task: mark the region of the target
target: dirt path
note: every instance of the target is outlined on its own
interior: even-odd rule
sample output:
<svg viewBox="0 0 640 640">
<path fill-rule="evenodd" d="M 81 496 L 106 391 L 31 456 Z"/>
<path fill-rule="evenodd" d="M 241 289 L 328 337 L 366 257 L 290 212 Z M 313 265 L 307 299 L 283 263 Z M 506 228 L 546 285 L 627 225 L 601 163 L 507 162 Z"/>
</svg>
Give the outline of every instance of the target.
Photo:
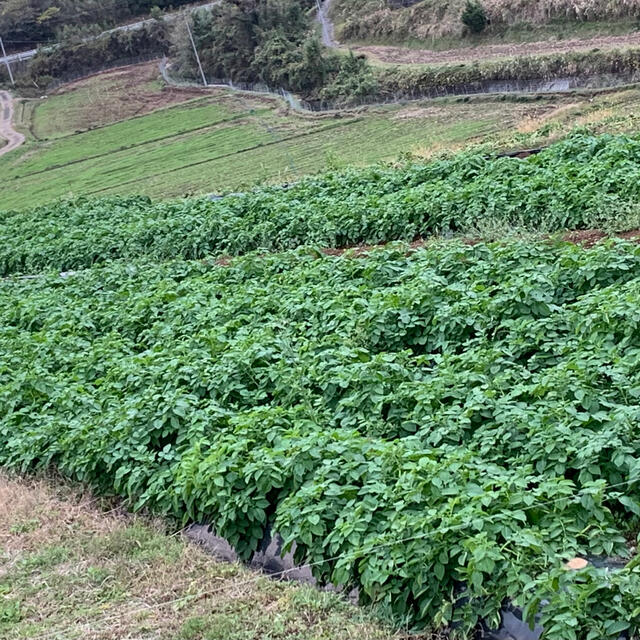
<svg viewBox="0 0 640 640">
<path fill-rule="evenodd" d="M 334 27 L 329 17 L 329 13 L 331 0 L 316 0 L 318 11 L 317 19 L 321 26 L 323 45 L 329 48 L 335 48 L 339 46 L 337 42 L 334 39 Z"/>
<path fill-rule="evenodd" d="M 603 36 L 586 39 L 579 39 L 555 41 L 544 41 L 516 44 L 500 44 L 461 48 L 442 51 L 437 51 L 426 49 L 413 49 L 390 46 L 359 46 L 350 48 L 380 62 L 396 64 L 445 64 L 497 59 L 518 56 L 531 55 L 559 54 L 596 49 L 610 49 L 640 46 L 640 31 L 629 34 L 617 36 Z"/>
<path fill-rule="evenodd" d="M 13 101 L 10 94 L 5 91 L 0 91 L 0 137 L 6 139 L 8 143 L 0 148 L 0 156 L 1 156 L 19 147 L 24 143 L 25 139 L 24 135 L 16 131 L 13 127 Z"/>
</svg>

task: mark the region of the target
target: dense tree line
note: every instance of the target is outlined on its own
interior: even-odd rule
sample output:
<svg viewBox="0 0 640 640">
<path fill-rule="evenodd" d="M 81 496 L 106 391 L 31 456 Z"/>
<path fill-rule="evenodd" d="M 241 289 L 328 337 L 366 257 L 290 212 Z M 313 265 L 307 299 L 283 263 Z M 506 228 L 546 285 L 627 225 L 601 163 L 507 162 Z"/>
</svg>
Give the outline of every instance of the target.
<svg viewBox="0 0 640 640">
<path fill-rule="evenodd" d="M 23 94 L 27 95 L 31 92 L 40 92 L 54 86 L 57 82 L 69 80 L 109 68 L 161 56 L 169 51 L 169 28 L 167 22 L 160 20 L 155 20 L 138 29 L 112 32 L 101 37 L 79 42 L 69 42 L 42 50 L 25 64 L 13 66 L 16 83 Z M 0 65 L 0 84 L 8 81 L 5 68 Z"/>
<path fill-rule="evenodd" d="M 314 24 L 316 4 L 313 0 L 226 0 L 210 9 L 197 11 L 190 16 L 192 33 L 208 80 L 231 80 L 235 82 L 262 83 L 270 87 L 287 89 L 309 100 L 341 104 L 352 103 L 375 94 L 377 89 L 376 77 L 363 56 L 339 54 L 326 49 L 320 43 Z M 180 77 L 199 79 L 199 71 L 185 20 L 167 22 L 159 19 L 138 30 L 115 32 L 93 39 L 81 38 L 77 29 L 73 32 L 60 25 L 59 46 L 44 48 L 18 72 L 18 80 L 23 89 L 42 90 L 61 80 L 65 80 L 137 59 L 171 53 L 175 72 Z M 168 4 L 154 0 L 104 0 L 96 4 L 94 16 L 108 18 L 106 8 L 111 7 L 112 19 L 116 7 L 126 3 L 126 11 L 142 11 L 151 4 Z M 16 3 L 44 4 L 44 0 L 9 0 Z M 50 13 L 52 21 L 65 13 L 61 10 Z M 69 10 L 65 0 L 59 0 L 59 4 Z M 36 26 L 44 22 L 35 17 Z M 101 30 L 108 24 L 103 22 L 97 30 Z M 0 68 L 0 82 L 4 75 Z"/>
<path fill-rule="evenodd" d="M 194 0 L 4 0 L 0 5 L 0 33 L 8 50 L 18 50 L 34 48 L 39 44 L 52 41 L 68 40 L 78 35 L 92 35 L 123 22 L 132 17 L 148 13 L 154 6 L 164 9 L 181 5 Z"/>
<path fill-rule="evenodd" d="M 375 86 L 375 79 L 363 57 L 337 55 L 324 49 L 312 27 L 316 4 L 313 0 L 229 0 L 207 11 L 194 12 L 192 20 L 192 31 L 203 67 L 209 79 L 230 79 L 236 82 L 261 82 L 273 87 L 288 89 L 309 98 L 334 100 L 348 95 L 354 97 L 370 94 Z M 198 68 L 185 25 L 179 25 L 174 34 L 174 45 L 172 49 L 175 67 L 181 75 L 198 78 Z"/>
</svg>

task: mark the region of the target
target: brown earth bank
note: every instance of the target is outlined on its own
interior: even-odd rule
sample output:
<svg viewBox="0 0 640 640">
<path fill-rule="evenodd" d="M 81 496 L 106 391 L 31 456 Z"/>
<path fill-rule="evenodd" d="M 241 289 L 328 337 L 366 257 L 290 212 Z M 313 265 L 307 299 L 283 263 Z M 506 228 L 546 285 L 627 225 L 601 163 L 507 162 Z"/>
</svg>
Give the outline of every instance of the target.
<svg viewBox="0 0 640 640">
<path fill-rule="evenodd" d="M 612 234 L 608 234 L 601 230 L 592 230 L 582 230 L 567 232 L 562 237 L 563 240 L 586 247 L 591 247 L 603 240 L 613 237 L 631 241 L 640 242 L 640 229 L 636 229 Z"/>
<path fill-rule="evenodd" d="M 425 49 L 415 49 L 392 46 L 374 45 L 349 47 L 354 51 L 384 63 L 399 64 L 439 64 L 471 62 L 519 56 L 528 56 L 566 53 L 596 49 L 614 49 L 640 46 L 640 31 L 629 34 L 617 36 L 600 36 L 591 38 L 555 41 L 550 40 L 517 44 L 506 44 L 484 45 L 440 51 Z"/>
<path fill-rule="evenodd" d="M 89 75 L 81 79 L 67 83 L 51 93 L 51 95 L 61 95 L 81 91 L 86 92 L 88 97 L 80 113 L 74 114 L 80 128 L 96 127 L 148 113 L 157 109 L 181 103 L 191 98 L 203 96 L 203 92 L 196 88 L 182 88 L 161 86 L 158 81 L 159 76 L 158 67 L 158 60 L 151 62 L 114 68 L 108 71 Z"/>
<path fill-rule="evenodd" d="M 563 241 L 589 248 L 604 240 L 614 238 L 633 241 L 640 243 L 640 229 L 630 230 L 622 232 L 610 233 L 596 229 L 568 231 L 559 236 L 543 235 L 542 239 L 552 239 L 552 237 L 558 237 Z M 323 255 L 337 257 L 345 255 L 349 257 L 362 257 L 376 250 L 388 246 L 391 242 L 376 245 L 368 244 L 363 244 L 340 248 L 322 248 L 317 251 Z M 407 254 L 426 247 L 442 238 L 438 236 L 415 239 L 407 245 Z M 484 242 L 485 238 L 468 236 L 459 238 L 463 243 L 472 246 Z M 214 264 L 221 266 L 229 266 L 234 259 L 240 256 L 222 256 L 215 259 Z M 207 262 L 207 258 L 202 261 Z"/>
<path fill-rule="evenodd" d="M 604 240 L 612 238 L 616 238 L 633 241 L 640 243 L 640 229 L 631 230 L 612 234 L 609 234 L 601 230 L 593 229 L 584 230 L 570 231 L 560 236 L 561 240 L 589 248 Z M 381 245 L 358 245 L 350 247 L 338 249 L 326 248 L 320 250 L 322 254 L 330 256 L 339 256 L 347 254 L 351 257 L 359 257 L 367 254 L 386 245 Z M 408 246 L 408 253 L 424 248 L 435 241 L 438 237 L 434 237 L 426 239 L 417 239 L 411 242 Z M 484 241 L 483 238 L 466 237 L 461 239 L 464 244 L 475 245 Z M 551 239 L 550 235 L 544 237 Z"/>
</svg>

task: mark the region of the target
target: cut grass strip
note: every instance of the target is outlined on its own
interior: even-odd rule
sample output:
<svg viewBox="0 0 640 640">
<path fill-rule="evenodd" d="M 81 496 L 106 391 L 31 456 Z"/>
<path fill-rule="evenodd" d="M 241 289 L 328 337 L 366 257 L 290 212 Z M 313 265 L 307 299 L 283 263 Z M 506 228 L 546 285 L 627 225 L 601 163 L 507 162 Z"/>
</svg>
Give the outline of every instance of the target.
<svg viewBox="0 0 640 640">
<path fill-rule="evenodd" d="M 179 536 L 168 536 L 165 523 L 132 517 L 118 509 L 105 513 L 106 504 L 58 479 L 26 480 L 0 471 L 0 636 L 8 640 L 47 638 L 111 640 L 129 638 L 162 640 L 166 639 L 251 640 L 294 638 L 298 640 L 398 640 L 402 638 L 375 622 L 365 610 L 351 606 L 333 594 L 322 593 L 310 587 L 271 581 L 237 565 L 221 564 Z M 216 597 L 201 596 L 215 588 Z"/>
</svg>

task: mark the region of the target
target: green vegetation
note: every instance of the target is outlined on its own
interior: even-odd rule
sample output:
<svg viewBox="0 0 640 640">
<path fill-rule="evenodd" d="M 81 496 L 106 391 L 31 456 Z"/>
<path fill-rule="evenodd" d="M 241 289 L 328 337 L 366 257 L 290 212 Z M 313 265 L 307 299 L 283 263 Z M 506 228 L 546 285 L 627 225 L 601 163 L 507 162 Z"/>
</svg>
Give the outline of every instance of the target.
<svg viewBox="0 0 640 640">
<path fill-rule="evenodd" d="M 128 499 L 131 506 L 198 521 L 212 521 L 245 557 L 256 547 L 269 520 L 288 542 L 297 541 L 297 560 L 312 563 L 317 578 L 360 587 L 361 599 L 397 622 L 434 627 L 457 621 L 460 636 L 483 616 L 493 620 L 505 597 L 514 599 L 534 614 L 541 597 L 555 603 L 541 612 L 550 639 L 611 637 L 610 629 L 638 629 L 640 567 L 635 559 L 615 575 L 593 567 L 566 575 L 561 563 L 576 555 L 629 557 L 640 522 L 640 448 L 637 436 L 638 361 L 637 302 L 640 291 L 640 248 L 627 242 L 586 249 L 567 244 L 527 240 L 503 245 L 441 243 L 407 255 L 405 248 L 379 250 L 359 258 L 321 257 L 316 251 L 246 256 L 224 266 L 178 261 L 162 265 L 116 262 L 72 276 L 4 280 L 0 285 L 0 344 L 4 355 L 0 370 L 0 464 L 25 470 L 55 465 L 62 473 Z"/>
<path fill-rule="evenodd" d="M 341 55 L 323 48 L 311 24 L 317 7 L 315 0 L 229 0 L 208 10 L 194 13 L 191 28 L 205 74 L 210 78 L 265 84 L 273 88 L 280 88 L 296 92 L 307 99 L 327 99 L 338 105 L 347 105 L 360 98 L 375 93 L 375 79 L 365 59 L 351 55 Z M 179 25 L 173 35 L 174 43 L 172 50 L 176 68 L 180 75 L 199 79 L 200 73 L 186 25 Z"/>
<path fill-rule="evenodd" d="M 139 28 L 121 31 L 112 31 L 96 38 L 84 38 L 40 49 L 37 54 L 26 62 L 24 68 L 19 68 L 15 75 L 16 85 L 25 95 L 40 95 L 42 91 L 58 82 L 73 79 L 99 71 L 140 60 L 160 57 L 169 50 L 169 25 L 161 20 L 155 20 Z M 7 82 L 7 70 L 0 72 L 0 81 Z"/>
<path fill-rule="evenodd" d="M 638 225 L 640 137 L 575 135 L 524 161 L 488 156 L 474 151 L 427 164 L 342 170 L 304 179 L 288 187 L 265 187 L 215 202 L 203 199 L 153 203 L 143 197 L 72 200 L 22 212 L 6 213 L 0 229 L 0 274 L 31 273 L 44 269 L 74 270 L 115 258 L 133 259 L 143 257 L 164 260 L 176 257 L 201 258 L 211 254 L 239 254 L 255 250 L 282 250 L 305 244 L 334 247 L 412 239 L 442 232 L 468 233 L 494 226 L 547 231 L 598 227 L 616 220 Z"/>
<path fill-rule="evenodd" d="M 599 51 L 581 51 L 559 54 L 505 58 L 474 64 L 463 64 L 434 66 L 426 65 L 400 65 L 378 64 L 375 69 L 377 91 L 380 96 L 390 96 L 408 98 L 416 98 L 433 95 L 441 95 L 443 91 L 460 92 L 475 88 L 485 91 L 492 89 L 487 84 L 503 81 L 511 82 L 524 81 L 547 81 L 554 78 L 579 77 L 585 79 L 617 73 L 619 82 L 636 82 L 640 76 L 640 49 Z"/>
<path fill-rule="evenodd" d="M 165 106 L 188 101 L 189 96 L 164 90 L 158 79 L 157 65 L 152 63 L 134 66 L 127 69 L 101 74 L 66 86 L 59 91 L 45 99 L 28 100 L 19 103 L 23 108 L 33 113 L 26 113 L 23 120 L 35 140 L 40 141 L 69 136 L 86 130 L 93 129 L 141 115 Z M 225 102 L 221 96 L 219 102 Z"/>
<path fill-rule="evenodd" d="M 191 0 L 27 0 L 10 0 L 0 5 L 0 32 L 9 51 L 35 48 L 37 44 L 60 40 L 64 41 L 85 36 L 95 35 L 108 28 L 127 21 L 133 17 L 149 12 L 153 7 L 166 8 L 187 4 Z"/>
<path fill-rule="evenodd" d="M 470 32 L 474 34 L 478 34 L 484 31 L 488 24 L 488 19 L 484 6 L 475 0 L 468 0 L 462 13 L 461 17 L 461 21 Z"/>
<path fill-rule="evenodd" d="M 393 106 L 348 113 L 311 116 L 287 112 L 279 101 L 254 95 L 217 91 L 205 95 L 168 89 L 160 90 L 150 86 L 157 75 L 156 65 L 143 65 L 90 78 L 44 100 L 28 101 L 18 111 L 34 133 L 49 140 L 32 140 L 19 150 L 0 158 L 0 170 L 9 188 L 0 192 L 0 209 L 31 206 L 72 194 L 138 193 L 156 197 L 246 189 L 262 181 L 282 181 L 348 164 L 364 165 L 397 158 L 400 154 L 463 146 L 476 139 L 494 139 L 510 125 L 514 130 L 521 118 L 540 111 L 540 103 L 449 102 Z M 131 119 L 133 113 L 148 110 L 159 104 L 170 106 Z M 67 121 L 52 116 L 68 107 L 73 107 Z M 91 122 L 102 125 L 85 132 Z M 129 120 L 113 123 L 122 116 Z"/>
<path fill-rule="evenodd" d="M 368 612 L 345 603 L 338 596 L 257 576 L 237 565 L 222 564 L 171 532 L 160 522 L 111 512 L 114 505 L 68 485 L 59 476 L 35 480 L 2 473 L 0 477 L 0 537 L 3 546 L 0 556 L 0 634 L 4 640 L 59 638 L 66 640 L 124 640 L 129 638 L 163 640 L 279 640 L 285 637 L 300 640 L 402 640 L 400 636 L 369 620 Z"/>
</svg>

